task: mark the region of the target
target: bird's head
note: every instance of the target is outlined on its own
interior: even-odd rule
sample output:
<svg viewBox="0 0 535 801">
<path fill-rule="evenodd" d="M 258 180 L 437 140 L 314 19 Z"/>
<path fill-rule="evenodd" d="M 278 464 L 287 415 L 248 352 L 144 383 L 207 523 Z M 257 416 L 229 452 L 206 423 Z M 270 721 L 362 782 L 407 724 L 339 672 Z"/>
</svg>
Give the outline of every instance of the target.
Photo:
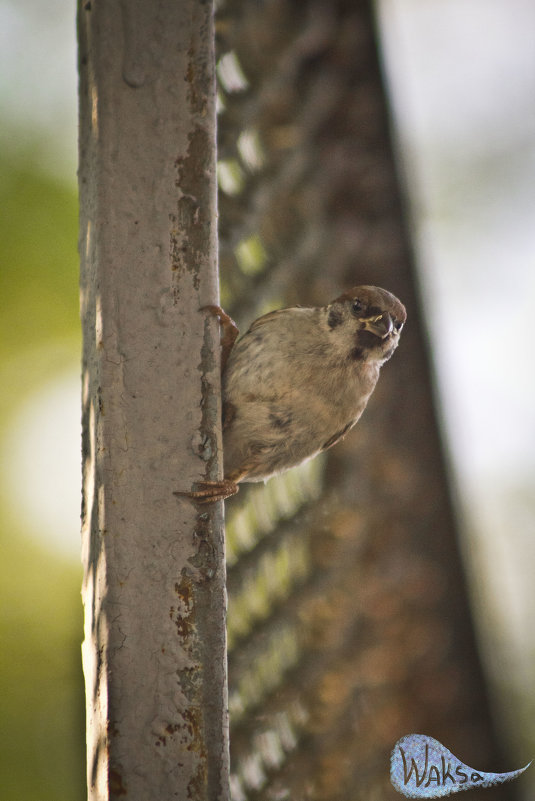
<svg viewBox="0 0 535 801">
<path fill-rule="evenodd" d="M 349 290 L 327 306 L 327 325 L 329 330 L 336 339 L 339 347 L 343 344 L 349 358 L 357 361 L 368 360 L 383 362 L 390 358 L 398 344 L 401 330 L 406 320 L 406 310 L 402 303 L 391 293 L 381 288 L 370 286 L 358 286 Z"/>
</svg>

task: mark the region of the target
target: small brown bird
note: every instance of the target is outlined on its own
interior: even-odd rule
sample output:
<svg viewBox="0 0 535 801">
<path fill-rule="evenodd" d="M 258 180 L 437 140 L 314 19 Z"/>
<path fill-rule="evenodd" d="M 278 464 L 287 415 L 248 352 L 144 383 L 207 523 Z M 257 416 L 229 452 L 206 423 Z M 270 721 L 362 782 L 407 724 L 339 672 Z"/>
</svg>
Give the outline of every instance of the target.
<svg viewBox="0 0 535 801">
<path fill-rule="evenodd" d="M 220 318 L 223 326 L 222 349 L 223 436 L 224 480 L 198 482 L 193 491 L 182 494 L 202 503 L 222 500 L 238 492 L 238 483 L 263 481 L 311 458 L 335 444 L 357 423 L 377 382 L 381 365 L 391 357 L 398 344 L 400 333 L 406 319 L 406 309 L 395 296 L 383 289 L 370 286 L 359 286 L 348 291 L 326 306 L 317 308 L 293 307 L 271 312 L 255 320 L 245 335 L 234 344 L 238 331 L 231 319 L 217 306 L 205 307 Z"/>
</svg>

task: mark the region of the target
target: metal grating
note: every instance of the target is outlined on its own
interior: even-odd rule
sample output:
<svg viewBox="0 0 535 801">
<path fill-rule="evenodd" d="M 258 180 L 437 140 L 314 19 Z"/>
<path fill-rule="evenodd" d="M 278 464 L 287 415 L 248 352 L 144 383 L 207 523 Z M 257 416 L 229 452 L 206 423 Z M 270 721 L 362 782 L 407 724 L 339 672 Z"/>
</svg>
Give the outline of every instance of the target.
<svg viewBox="0 0 535 801">
<path fill-rule="evenodd" d="M 388 131 L 389 125 L 377 54 L 371 6 L 361 0 L 229 0 L 217 4 L 219 111 L 220 257 L 222 302 L 243 329 L 262 312 L 289 304 L 324 304 L 346 288 L 361 282 L 382 285 L 399 295 L 408 308 L 409 321 L 394 359 L 383 371 L 379 384 L 358 428 L 326 456 L 263 485 L 246 486 L 227 505 L 229 692 L 233 801 L 398 799 L 389 782 L 389 753 L 399 736 L 415 731 L 432 734 L 477 768 L 495 770 L 500 764 L 470 618 L 433 406 L 426 350 Z M 496 788 L 494 798 L 506 797 Z"/>
</svg>

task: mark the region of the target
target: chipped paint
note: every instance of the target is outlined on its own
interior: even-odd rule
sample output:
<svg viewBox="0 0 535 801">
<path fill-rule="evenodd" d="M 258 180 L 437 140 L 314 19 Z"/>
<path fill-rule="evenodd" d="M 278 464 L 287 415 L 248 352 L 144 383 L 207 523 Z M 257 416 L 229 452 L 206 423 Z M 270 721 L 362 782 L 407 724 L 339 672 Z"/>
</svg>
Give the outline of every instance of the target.
<svg viewBox="0 0 535 801">
<path fill-rule="evenodd" d="M 192 276 L 195 290 L 199 290 L 200 282 L 199 277 L 202 266 L 209 260 L 212 243 L 212 228 L 215 224 L 212 214 L 212 200 L 208 181 L 204 182 L 199 180 L 199 176 L 209 176 L 214 174 L 213 149 L 209 133 L 204 126 L 196 125 L 188 137 L 187 155 L 176 157 L 175 166 L 177 174 L 176 185 L 180 192 L 177 204 L 176 215 L 171 215 L 170 250 L 170 262 L 175 286 L 179 283 L 180 278 L 187 272 Z"/>
</svg>

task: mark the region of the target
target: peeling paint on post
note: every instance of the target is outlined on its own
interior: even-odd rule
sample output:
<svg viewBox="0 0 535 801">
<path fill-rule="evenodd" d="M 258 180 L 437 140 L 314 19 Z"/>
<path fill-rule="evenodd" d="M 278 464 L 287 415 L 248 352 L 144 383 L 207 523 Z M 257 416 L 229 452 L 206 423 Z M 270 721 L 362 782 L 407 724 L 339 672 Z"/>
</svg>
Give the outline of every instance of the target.
<svg viewBox="0 0 535 801">
<path fill-rule="evenodd" d="M 83 393 L 83 537 L 85 628 L 83 658 L 86 683 L 89 799 L 226 801 L 228 797 L 228 736 L 226 674 L 224 545 L 222 509 L 197 510 L 188 500 L 174 497 L 173 490 L 189 488 L 195 479 L 221 477 L 219 329 L 217 321 L 199 310 L 205 304 L 218 303 L 216 219 L 214 42 L 212 2 L 199 0 L 79 0 L 81 313 L 84 332 Z"/>
</svg>

